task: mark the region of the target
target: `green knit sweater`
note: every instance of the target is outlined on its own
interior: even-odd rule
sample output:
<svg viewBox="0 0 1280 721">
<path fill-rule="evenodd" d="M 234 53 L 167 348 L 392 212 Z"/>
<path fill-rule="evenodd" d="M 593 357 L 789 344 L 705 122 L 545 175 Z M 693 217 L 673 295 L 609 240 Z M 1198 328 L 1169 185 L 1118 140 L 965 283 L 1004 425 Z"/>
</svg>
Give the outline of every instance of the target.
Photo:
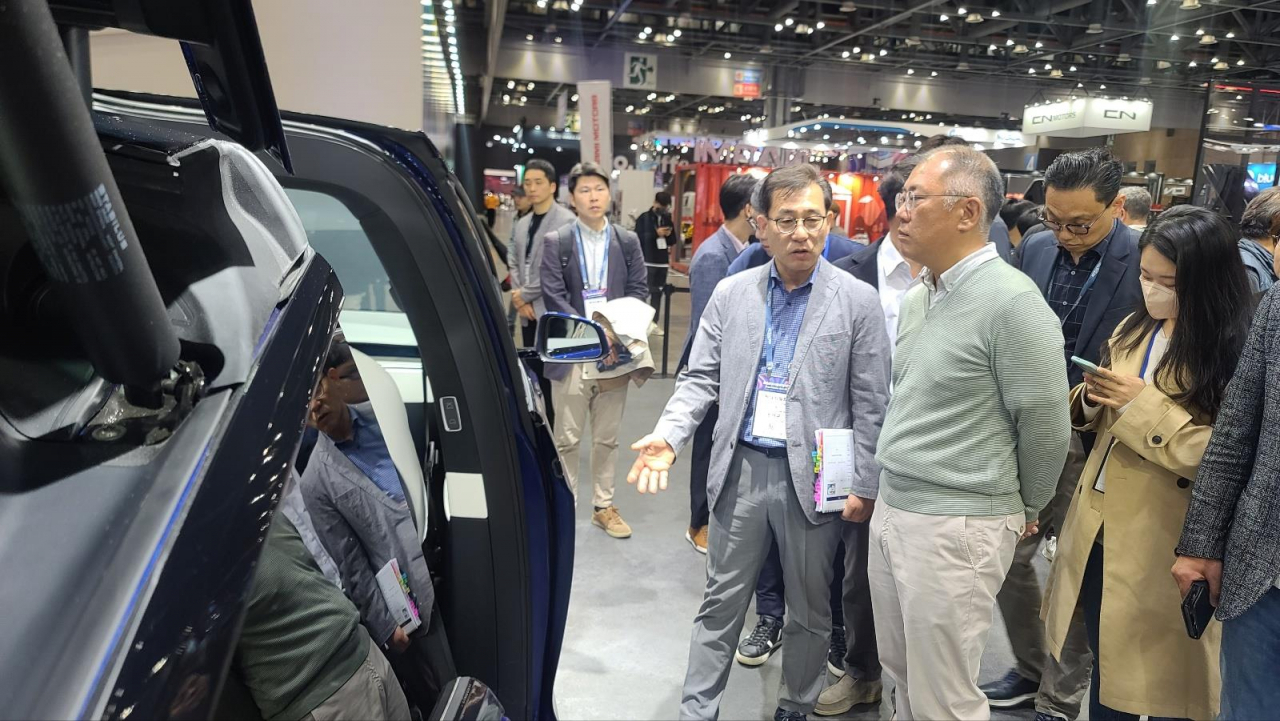
<svg viewBox="0 0 1280 721">
<path fill-rule="evenodd" d="M 1066 458 L 1070 432 L 1066 370 L 1063 360 L 1064 341 L 1059 321 L 1032 280 L 1000 260 L 989 260 L 963 274 L 931 309 L 929 288 L 921 284 L 908 292 L 902 305 L 893 371 L 894 390 L 880 436 L 877 457 L 882 467 L 880 498 L 891 507 L 922 514 L 993 516 L 1023 512 L 1032 520 L 1051 498 Z"/>
<path fill-rule="evenodd" d="M 360 622 L 359 612 L 340 590 L 322 574 L 294 526 L 281 512 L 277 514 L 259 560 L 236 656 L 237 665 L 265 720 L 288 721 L 305 717 L 338 690 L 354 675 L 369 653 L 372 643 Z"/>
</svg>

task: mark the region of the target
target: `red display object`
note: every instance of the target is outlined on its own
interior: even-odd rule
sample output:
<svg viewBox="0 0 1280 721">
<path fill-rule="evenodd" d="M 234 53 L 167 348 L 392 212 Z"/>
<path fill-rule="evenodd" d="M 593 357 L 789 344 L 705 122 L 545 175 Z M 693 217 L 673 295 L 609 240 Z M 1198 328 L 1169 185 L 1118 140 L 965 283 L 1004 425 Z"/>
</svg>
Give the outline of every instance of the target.
<svg viewBox="0 0 1280 721">
<path fill-rule="evenodd" d="M 719 189 L 731 174 L 749 172 L 763 178 L 771 169 L 741 166 L 699 163 L 677 166 L 675 174 L 675 209 L 678 214 L 683 211 L 682 194 L 689 190 L 690 174 L 695 195 L 693 214 L 690 219 L 677 214 L 677 223 L 690 222 L 693 228 L 691 257 L 703 240 L 716 232 L 723 223 L 723 215 L 719 206 Z M 888 221 L 884 205 L 877 192 L 876 176 L 868 173 L 845 173 L 824 171 L 824 175 L 833 187 L 833 209 L 837 214 L 835 224 L 850 237 L 857 239 L 860 234 L 872 242 L 887 233 Z"/>
</svg>

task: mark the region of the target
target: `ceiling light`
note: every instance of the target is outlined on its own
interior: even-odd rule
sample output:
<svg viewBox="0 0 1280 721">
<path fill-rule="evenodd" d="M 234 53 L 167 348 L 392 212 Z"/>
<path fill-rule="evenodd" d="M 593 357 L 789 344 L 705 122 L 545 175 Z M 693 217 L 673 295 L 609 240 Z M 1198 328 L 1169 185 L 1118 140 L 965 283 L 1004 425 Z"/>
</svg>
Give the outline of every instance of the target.
<svg viewBox="0 0 1280 721">
<path fill-rule="evenodd" d="M 1077 88 L 1081 88 L 1081 89 L 1085 87 L 1083 83 L 1081 82 L 1080 81 L 1077 85 Z"/>
<path fill-rule="evenodd" d="M 1045 70 L 1051 70 L 1052 68 L 1052 64 L 1050 63 L 1046 63 L 1044 67 Z"/>
<path fill-rule="evenodd" d="M 1195 31 L 1196 36 L 1201 36 L 1205 34 L 1204 28 L 1200 28 Z"/>
<path fill-rule="evenodd" d="M 1078 70 L 1077 66 L 1073 65 L 1069 67 L 1069 71 L 1072 72 L 1077 72 Z"/>
<path fill-rule="evenodd" d="M 1038 49 L 1040 49 L 1044 47 L 1043 43 L 1041 41 L 1037 41 L 1034 46 Z"/>
<path fill-rule="evenodd" d="M 819 31 L 820 30 L 825 28 L 825 22 L 821 21 L 820 21 L 816 23 L 816 27 Z"/>
<path fill-rule="evenodd" d="M 1216 70 L 1225 70 L 1229 68 L 1229 64 L 1223 61 L 1219 61 L 1221 62 L 1217 62 L 1212 66 Z"/>
<path fill-rule="evenodd" d="M 526 37 L 526 41 L 532 42 L 534 38 L 533 34 L 527 34 Z"/>
<path fill-rule="evenodd" d="M 784 26 L 780 23 L 776 24 L 775 23 L 774 29 L 777 33 L 782 31 Z"/>
<path fill-rule="evenodd" d="M 984 22 L 984 18 L 981 14 L 977 12 L 973 12 L 965 16 L 965 22 L 969 24 L 976 24 Z"/>
<path fill-rule="evenodd" d="M 633 112 L 635 108 L 634 105 L 627 105 L 625 109 L 626 112 Z"/>
<path fill-rule="evenodd" d="M 915 71 L 914 69 L 908 69 L 906 73 L 908 75 L 914 75 Z"/>
<path fill-rule="evenodd" d="M 793 18 L 788 17 L 785 21 L 785 25 L 790 28 L 795 22 Z"/>
<path fill-rule="evenodd" d="M 1202 6 L 1199 0 L 1182 0 L 1180 8 L 1182 10 L 1196 10 L 1201 9 Z"/>
<path fill-rule="evenodd" d="M 963 7 L 959 7 L 957 11 L 959 15 L 963 16 L 967 14 L 967 9 Z"/>
<path fill-rule="evenodd" d="M 1016 55 L 1023 55 L 1029 53 L 1029 49 L 1026 45 L 1018 44 L 1013 49 L 1012 53 Z"/>
<path fill-rule="evenodd" d="M 989 52 L 995 52 L 997 51 L 997 47 L 995 44 L 991 44 L 988 49 Z"/>
<path fill-rule="evenodd" d="M 1188 67 L 1194 68 L 1197 67 L 1197 62 L 1193 60 L 1189 62 Z"/>
<path fill-rule="evenodd" d="M 560 36 L 556 36 L 553 41 L 557 44 L 561 44 L 562 42 L 562 37 Z"/>
<path fill-rule="evenodd" d="M 531 91 L 535 88 L 535 83 L 533 82 L 528 82 L 526 88 Z"/>
<path fill-rule="evenodd" d="M 1010 46 L 1014 45 L 1014 40 L 1010 38 L 1006 40 L 1006 46 Z"/>
<path fill-rule="evenodd" d="M 1212 58 L 1210 62 L 1215 64 L 1220 62 L 1220 58 L 1216 56 Z"/>
<path fill-rule="evenodd" d="M 510 89 L 514 89 L 516 85 L 516 84 L 513 79 L 507 82 L 507 88 Z"/>
<path fill-rule="evenodd" d="M 950 19 L 948 15 L 944 13 L 940 15 L 939 20 L 944 23 L 949 21 Z"/>
<path fill-rule="evenodd" d="M 1173 34 L 1172 36 L 1171 34 L 1170 40 L 1171 42 L 1175 42 L 1179 40 L 1180 38 L 1177 34 Z"/>
<path fill-rule="evenodd" d="M 672 34 L 673 37 L 677 38 L 681 37 L 682 33 L 683 32 L 679 29 L 675 29 Z"/>
<path fill-rule="evenodd" d="M 1132 58 L 1130 54 L 1126 52 L 1122 52 L 1116 57 L 1116 62 L 1124 63 L 1131 62 Z"/>
<path fill-rule="evenodd" d="M 850 57 L 852 53 L 848 50 L 846 50 L 842 52 L 842 57 L 846 59 Z"/>
<path fill-rule="evenodd" d="M 578 102 L 579 98 L 579 94 L 575 93 L 571 96 L 570 100 L 573 102 Z"/>
<path fill-rule="evenodd" d="M 1104 90 L 1106 89 L 1106 85 L 1104 84 L 1100 84 L 1100 90 Z"/>
<path fill-rule="evenodd" d="M 839 11 L 843 13 L 851 13 L 856 12 L 856 4 L 850 1 L 846 1 L 841 4 Z"/>
<path fill-rule="evenodd" d="M 1064 75 L 1061 69 L 1053 69 L 1051 72 L 1051 77 L 1056 78 L 1060 78 Z"/>
<path fill-rule="evenodd" d="M 1158 2 L 1158 0 L 1147 0 L 1147 5 L 1152 6 L 1156 5 Z"/>
<path fill-rule="evenodd" d="M 1211 34 L 1205 34 L 1201 36 L 1199 43 L 1201 45 L 1212 45 L 1217 43 L 1217 40 L 1215 36 Z"/>
<path fill-rule="evenodd" d="M 1032 74 L 1032 75 L 1036 74 L 1036 70 L 1034 68 L 1030 68 L 1029 70 L 1028 68 L 1028 74 Z"/>
<path fill-rule="evenodd" d="M 731 59 L 732 57 L 732 53 L 730 52 L 725 52 L 723 55 L 724 59 Z"/>
<path fill-rule="evenodd" d="M 1001 12 L 998 10 L 992 10 L 990 14 L 992 18 L 997 18 L 1001 16 Z"/>
<path fill-rule="evenodd" d="M 885 49 L 881 49 L 878 54 L 882 57 L 887 56 L 889 50 Z"/>
<path fill-rule="evenodd" d="M 931 73 L 931 77 L 936 77 L 938 76 L 938 72 L 936 71 L 932 71 Z"/>
<path fill-rule="evenodd" d="M 1237 61 L 1237 66 L 1243 66 L 1246 64 L 1245 60 L 1242 58 Z"/>
<path fill-rule="evenodd" d="M 860 47 L 856 46 L 852 49 L 852 54 L 861 54 L 862 50 Z"/>
</svg>

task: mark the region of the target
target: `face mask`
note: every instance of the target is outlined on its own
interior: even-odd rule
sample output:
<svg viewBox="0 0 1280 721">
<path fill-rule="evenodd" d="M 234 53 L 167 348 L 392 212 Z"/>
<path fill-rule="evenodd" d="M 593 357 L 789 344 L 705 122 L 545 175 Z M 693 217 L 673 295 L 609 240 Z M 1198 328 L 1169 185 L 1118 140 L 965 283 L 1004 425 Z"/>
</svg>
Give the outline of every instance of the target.
<svg viewBox="0 0 1280 721">
<path fill-rule="evenodd" d="M 1145 304 L 1148 311 L 1152 318 L 1159 320 L 1164 320 L 1176 317 L 1177 313 L 1177 297 L 1175 291 L 1165 286 L 1140 278 Z"/>
</svg>

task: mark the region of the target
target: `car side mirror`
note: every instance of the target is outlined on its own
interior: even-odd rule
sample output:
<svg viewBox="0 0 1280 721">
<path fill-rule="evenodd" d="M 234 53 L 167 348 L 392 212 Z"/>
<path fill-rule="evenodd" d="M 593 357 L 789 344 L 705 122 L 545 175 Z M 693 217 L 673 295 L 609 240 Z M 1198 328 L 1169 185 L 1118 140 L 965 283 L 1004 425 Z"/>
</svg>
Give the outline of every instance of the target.
<svg viewBox="0 0 1280 721">
<path fill-rule="evenodd" d="M 544 363 L 581 363 L 599 360 L 608 355 L 609 345 L 605 331 L 600 324 L 577 316 L 556 312 L 547 312 L 540 317 L 537 323 L 536 341 L 535 346 L 539 356 Z"/>
</svg>

